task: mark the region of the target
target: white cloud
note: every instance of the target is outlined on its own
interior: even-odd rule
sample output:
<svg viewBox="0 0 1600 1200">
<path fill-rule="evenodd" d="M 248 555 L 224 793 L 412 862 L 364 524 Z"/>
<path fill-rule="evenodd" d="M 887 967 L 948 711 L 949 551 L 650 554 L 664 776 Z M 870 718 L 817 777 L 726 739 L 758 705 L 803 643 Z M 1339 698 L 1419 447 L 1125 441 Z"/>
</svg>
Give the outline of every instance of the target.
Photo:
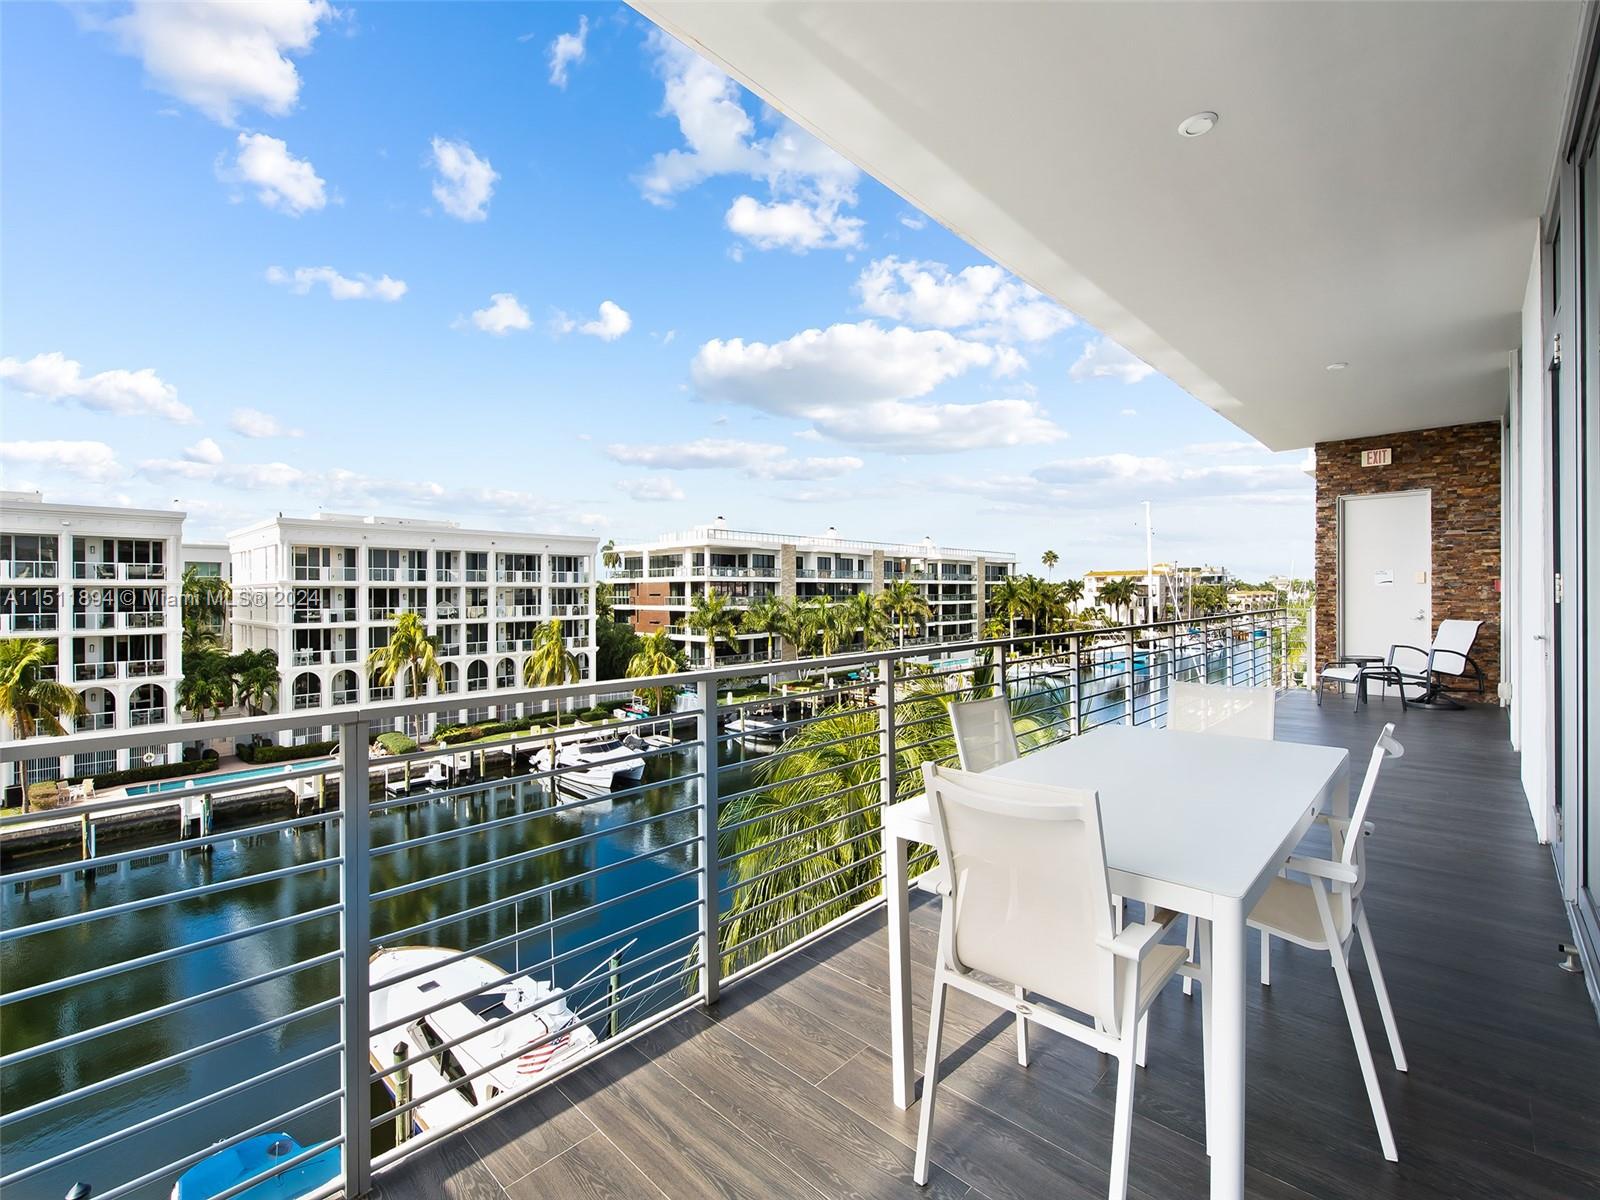
<svg viewBox="0 0 1600 1200">
<path fill-rule="evenodd" d="M 284 437 L 299 438 L 304 436 L 304 430 L 288 427 L 273 415 L 257 409 L 245 407 L 234 409 L 230 421 L 230 428 L 235 432 L 248 438 L 257 439 Z"/>
<path fill-rule="evenodd" d="M 587 16 L 581 16 L 576 33 L 561 33 L 549 45 L 550 83 L 564 90 L 567 84 L 569 67 L 584 60 L 586 49 L 586 38 L 588 31 Z"/>
<path fill-rule="evenodd" d="M 1073 324 L 1073 317 L 1044 295 L 993 265 L 974 265 L 954 274 L 942 263 L 900 259 L 892 256 L 870 262 L 855 284 L 865 312 L 918 325 L 965 331 L 968 336 L 1009 341 L 1041 342 Z"/>
<path fill-rule="evenodd" d="M 633 500 L 644 502 L 680 501 L 685 499 L 685 494 L 680 486 L 673 480 L 663 475 L 643 478 L 618 480 L 616 486 Z"/>
<path fill-rule="evenodd" d="M 66 358 L 60 351 L 37 354 L 26 362 L 10 357 L 0 359 L 0 377 L 18 390 L 53 402 L 72 401 L 91 410 L 122 416 L 155 417 L 183 424 L 194 423 L 193 409 L 178 401 L 176 388 L 160 379 L 152 368 L 137 370 L 115 369 L 84 377 L 80 363 Z"/>
<path fill-rule="evenodd" d="M 1138 414 L 1138 410 L 1131 408 L 1123 408 L 1121 411 L 1121 415 L 1125 417 L 1136 417 Z"/>
<path fill-rule="evenodd" d="M 310 477 L 300 468 L 281 462 L 258 464 L 231 464 L 223 462 L 198 461 L 186 457 L 182 459 L 149 459 L 139 463 L 139 473 L 151 478 L 181 478 L 196 482 L 212 483 L 232 489 L 263 490 L 302 487 Z"/>
<path fill-rule="evenodd" d="M 103 442 L 54 440 L 38 441 L 7 440 L 0 443 L 0 463 L 35 468 L 43 479 L 66 474 L 97 482 L 105 482 L 116 478 L 122 474 L 113 449 Z"/>
<path fill-rule="evenodd" d="M 463 221 L 474 222 L 485 220 L 495 183 L 500 177 L 486 158 L 479 157 L 465 141 L 454 141 L 435 136 L 431 143 L 431 164 L 437 173 L 431 193 L 446 213 Z"/>
<path fill-rule="evenodd" d="M 691 365 L 691 377 L 703 397 L 809 421 L 819 433 L 838 440 L 919 453 L 1053 441 L 1065 436 L 1038 404 L 1028 399 L 1005 399 L 966 404 L 914 403 L 941 384 L 977 368 L 1005 378 L 1026 366 L 1026 359 L 1010 347 L 962 339 L 942 330 L 883 329 L 871 321 L 808 330 L 776 344 L 715 339 L 702 345 Z"/>
<path fill-rule="evenodd" d="M 156 88 L 187 103 L 224 125 L 233 125 L 240 106 L 252 106 L 279 117 L 294 109 L 301 81 L 289 55 L 309 51 L 322 22 L 335 18 L 338 12 L 325 0 L 255 0 L 251 3 L 204 0 L 176 4 L 167 0 L 135 0 L 128 12 L 103 23 L 125 53 L 141 58 L 149 82 Z"/>
<path fill-rule="evenodd" d="M 407 284 L 386 274 L 376 279 L 364 273 L 351 278 L 344 276 L 332 267 L 300 267 L 290 272 L 273 265 L 266 271 L 266 278 L 269 282 L 287 287 L 297 295 L 307 295 L 317 283 L 325 285 L 331 298 L 336 300 L 373 299 L 388 302 L 398 301 L 408 290 Z"/>
<path fill-rule="evenodd" d="M 597 317 L 579 326 L 579 332 L 606 341 L 614 341 L 621 337 L 632 328 L 632 320 L 630 314 L 611 300 L 601 301 Z"/>
<path fill-rule="evenodd" d="M 676 120 L 685 145 L 656 155 L 637 181 L 646 200 L 659 205 L 670 204 L 674 195 L 718 175 L 740 175 L 765 182 L 773 203 L 764 205 L 753 197 L 741 197 L 724 217 L 729 228 L 762 249 L 785 248 L 798 252 L 825 246 L 844 247 L 859 245 L 861 221 L 838 215 L 841 208 L 855 205 L 858 169 L 787 118 L 780 118 L 770 134 L 761 137 L 744 106 L 740 87 L 721 70 L 658 29 L 649 39 L 664 86 L 663 114 Z"/>
<path fill-rule="evenodd" d="M 496 293 L 491 295 L 491 304 L 472 313 L 471 320 L 479 329 L 501 337 L 512 330 L 527 330 L 531 325 L 531 319 L 528 312 L 519 302 L 513 293 Z"/>
<path fill-rule="evenodd" d="M 611 444 L 606 449 L 606 454 L 616 462 L 662 470 L 730 469 L 739 471 L 751 478 L 779 480 L 813 480 L 831 478 L 858 470 L 864 465 L 861 459 L 851 456 L 794 458 L 787 447 L 776 444 L 724 439 L 703 438 L 691 442 L 674 444 Z"/>
<path fill-rule="evenodd" d="M 191 462 L 210 464 L 218 464 L 223 461 L 224 455 L 218 443 L 210 437 L 205 437 L 183 450 L 183 457 Z"/>
<path fill-rule="evenodd" d="M 303 213 L 322 209 L 327 203 L 325 183 L 308 160 L 296 159 L 288 150 L 283 140 L 259 133 L 239 133 L 237 141 L 237 155 L 231 165 L 219 158 L 216 170 L 219 179 L 226 182 L 254 188 L 258 199 L 266 207 L 297 217 Z"/>
<path fill-rule="evenodd" d="M 920 216 L 916 216 L 904 214 L 899 217 L 899 222 L 905 227 L 912 230 L 917 231 L 921 230 L 926 227 L 926 219 Z"/>
<path fill-rule="evenodd" d="M 1101 337 L 1087 343 L 1068 374 L 1075 381 L 1103 378 L 1118 379 L 1127 384 L 1137 383 L 1154 373 L 1154 369 L 1108 338 Z"/>
<path fill-rule="evenodd" d="M 749 195 L 740 195 L 725 214 L 725 224 L 730 231 L 745 238 L 758 248 L 766 250 L 783 248 L 800 254 L 813 249 L 857 247 L 861 244 L 862 219 L 840 215 L 838 201 L 810 203 L 803 200 L 775 201 L 764 204 Z"/>
</svg>

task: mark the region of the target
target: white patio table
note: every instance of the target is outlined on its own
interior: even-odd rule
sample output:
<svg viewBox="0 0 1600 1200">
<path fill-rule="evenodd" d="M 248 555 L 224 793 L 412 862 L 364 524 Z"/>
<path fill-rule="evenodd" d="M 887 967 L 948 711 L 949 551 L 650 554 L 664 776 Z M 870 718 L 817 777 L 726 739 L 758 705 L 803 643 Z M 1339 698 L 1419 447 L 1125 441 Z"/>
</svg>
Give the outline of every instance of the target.
<svg viewBox="0 0 1600 1200">
<path fill-rule="evenodd" d="M 1345 749 L 1144 728 L 1110 727 L 1067 740 L 993 769 L 1008 779 L 1096 790 L 1099 796 L 1110 889 L 1118 895 L 1186 913 L 1210 924 L 1213 984 L 1209 1020 L 1212 1030 L 1206 1088 L 1212 1200 L 1241 1200 L 1244 1183 L 1246 917 L 1322 809 L 1344 817 L 1348 811 L 1348 754 Z M 908 1108 L 913 1098 L 907 857 L 910 844 L 930 844 L 934 840 L 925 796 L 890 805 L 884 815 L 885 884 L 888 902 L 893 1103 Z"/>
</svg>

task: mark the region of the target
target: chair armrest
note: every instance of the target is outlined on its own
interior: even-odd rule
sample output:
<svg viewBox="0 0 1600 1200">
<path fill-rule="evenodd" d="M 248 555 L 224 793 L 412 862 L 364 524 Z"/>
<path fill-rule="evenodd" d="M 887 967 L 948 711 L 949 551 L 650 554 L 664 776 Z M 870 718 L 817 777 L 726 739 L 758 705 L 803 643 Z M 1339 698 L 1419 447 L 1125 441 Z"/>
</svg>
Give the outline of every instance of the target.
<svg viewBox="0 0 1600 1200">
<path fill-rule="evenodd" d="M 1298 856 L 1290 856 L 1286 862 L 1285 868 L 1343 884 L 1354 884 L 1359 877 L 1353 868 L 1334 861 Z"/>
<path fill-rule="evenodd" d="M 1427 657 L 1431 657 L 1432 652 L 1431 648 L 1423 648 L 1406 644 L 1396 644 L 1391 647 L 1391 656 L 1394 649 L 1407 649 Z"/>
<path fill-rule="evenodd" d="M 1121 933 L 1111 940 L 1099 940 L 1100 946 L 1119 957 L 1136 962 L 1142 962 L 1161 940 L 1167 929 L 1166 925 L 1151 923 L 1127 926 Z"/>
</svg>

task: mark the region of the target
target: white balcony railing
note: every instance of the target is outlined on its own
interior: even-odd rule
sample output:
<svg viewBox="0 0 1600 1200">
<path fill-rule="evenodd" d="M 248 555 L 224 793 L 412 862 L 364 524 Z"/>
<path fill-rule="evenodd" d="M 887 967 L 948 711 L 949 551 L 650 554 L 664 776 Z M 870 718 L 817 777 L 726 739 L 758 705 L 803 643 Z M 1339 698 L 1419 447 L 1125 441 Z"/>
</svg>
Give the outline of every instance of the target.
<svg viewBox="0 0 1600 1200">
<path fill-rule="evenodd" d="M 54 612 L 42 612 L 38 613 L 9 613 L 0 618 L 0 628 L 10 633 L 33 633 L 54 631 L 58 628 L 59 616 Z"/>
<path fill-rule="evenodd" d="M 503 583 L 539 583 L 541 573 L 537 570 L 515 570 L 502 568 L 497 571 L 496 580 Z"/>
<path fill-rule="evenodd" d="M 368 579 L 377 582 L 393 582 L 398 580 L 400 569 L 392 567 L 368 567 Z"/>
<path fill-rule="evenodd" d="M 551 571 L 550 579 L 553 584 L 587 584 L 589 580 L 588 572 L 581 571 Z"/>
<path fill-rule="evenodd" d="M 9 580 L 52 580 L 58 578 L 59 565 L 56 560 L 28 560 L 10 559 L 0 561 L 0 577 Z"/>
</svg>

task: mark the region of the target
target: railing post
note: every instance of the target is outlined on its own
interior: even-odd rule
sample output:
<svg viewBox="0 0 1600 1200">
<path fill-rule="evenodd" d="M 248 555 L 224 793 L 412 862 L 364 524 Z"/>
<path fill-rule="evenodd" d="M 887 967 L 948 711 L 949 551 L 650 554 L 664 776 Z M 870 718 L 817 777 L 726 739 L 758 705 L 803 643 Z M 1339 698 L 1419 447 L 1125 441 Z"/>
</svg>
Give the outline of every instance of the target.
<svg viewBox="0 0 1600 1200">
<path fill-rule="evenodd" d="M 340 725 L 341 768 L 339 881 L 341 908 L 341 1102 L 343 1194 L 349 1200 L 367 1196 L 371 1187 L 371 1105 L 369 1067 L 370 993 L 369 973 L 370 939 L 370 804 L 368 722 L 356 721 Z"/>
<path fill-rule="evenodd" d="M 996 647 L 995 653 L 997 696 L 1004 698 L 1009 698 L 1008 681 L 1007 646 L 1004 642 Z"/>
<path fill-rule="evenodd" d="M 701 867 L 700 878 L 702 955 L 701 998 L 706 1006 L 714 1005 L 719 998 L 721 966 L 720 945 L 720 858 L 718 846 L 718 792 L 719 754 L 717 705 L 718 689 L 716 679 L 703 679 L 698 685 L 700 706 L 697 721 L 697 738 L 700 744 L 701 761 L 699 826 Z"/>
<path fill-rule="evenodd" d="M 1072 734 L 1082 734 L 1084 726 L 1082 674 L 1082 637 L 1076 635 L 1069 639 L 1069 651 L 1071 655 L 1072 671 Z"/>
<path fill-rule="evenodd" d="M 896 727 L 894 675 L 895 659 L 886 656 L 879 661 L 879 736 L 882 767 L 880 774 L 881 783 L 880 796 L 882 805 L 886 807 L 896 802 L 898 789 L 898 770 L 895 731 Z"/>
<path fill-rule="evenodd" d="M 1130 625 L 1127 635 L 1127 677 L 1126 698 L 1127 708 L 1124 725 L 1131 726 L 1136 725 L 1135 706 L 1136 702 L 1135 697 L 1136 678 L 1134 669 L 1135 647 L 1135 636 L 1134 629 Z"/>
</svg>

